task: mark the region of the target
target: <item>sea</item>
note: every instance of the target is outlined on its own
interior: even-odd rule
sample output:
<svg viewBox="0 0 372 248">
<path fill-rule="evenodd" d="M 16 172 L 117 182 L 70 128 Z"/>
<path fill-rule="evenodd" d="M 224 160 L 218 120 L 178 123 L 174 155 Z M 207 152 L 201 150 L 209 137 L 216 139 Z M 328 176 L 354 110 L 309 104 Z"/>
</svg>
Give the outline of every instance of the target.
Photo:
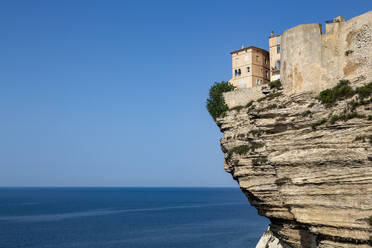
<svg viewBox="0 0 372 248">
<path fill-rule="evenodd" d="M 210 248 L 254 248 L 263 232 L 267 229 L 268 223 L 267 219 L 258 216 L 256 209 L 251 206 L 242 192 L 237 188 L 112 188 L 108 187 L 98 188 L 0 188 L 0 248 Z"/>
</svg>

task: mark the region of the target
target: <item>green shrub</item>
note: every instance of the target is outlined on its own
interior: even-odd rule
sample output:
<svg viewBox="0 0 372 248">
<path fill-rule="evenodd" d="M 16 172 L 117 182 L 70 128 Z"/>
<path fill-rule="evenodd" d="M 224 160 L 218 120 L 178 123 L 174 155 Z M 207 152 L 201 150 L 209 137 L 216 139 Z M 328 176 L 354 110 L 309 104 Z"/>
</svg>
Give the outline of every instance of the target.
<svg viewBox="0 0 372 248">
<path fill-rule="evenodd" d="M 245 154 L 250 151 L 250 146 L 248 145 L 242 145 L 235 147 L 230 150 L 228 151 L 230 152 L 228 152 L 230 156 L 234 153 L 238 154 L 240 155 Z"/>
<path fill-rule="evenodd" d="M 305 117 L 309 115 L 310 113 L 311 115 L 311 111 L 310 110 L 306 110 L 308 111 L 305 111 L 301 113 L 302 117 Z"/>
<path fill-rule="evenodd" d="M 217 117 L 223 117 L 228 109 L 228 107 L 225 102 L 223 97 L 223 93 L 226 92 L 231 91 L 235 89 L 235 87 L 228 82 L 223 81 L 221 82 L 217 82 L 210 88 L 209 93 L 209 97 L 207 100 L 207 106 L 206 106 L 208 111 L 215 121 Z"/>
<path fill-rule="evenodd" d="M 250 147 L 252 151 L 254 151 L 259 148 L 263 147 L 264 145 L 260 143 L 252 143 L 251 147 Z"/>
<path fill-rule="evenodd" d="M 355 93 L 351 86 L 349 85 L 349 81 L 347 80 L 340 80 L 338 84 L 334 87 L 330 89 L 327 89 L 321 92 L 320 93 L 318 98 L 321 102 L 321 103 L 326 105 L 328 107 L 334 105 L 337 100 L 340 100 L 352 97 Z"/>
<path fill-rule="evenodd" d="M 228 151 L 228 155 L 230 156 L 234 153 L 241 155 L 248 153 L 250 151 L 256 151 L 254 150 L 263 146 L 263 144 L 256 143 L 252 143 L 250 147 L 250 145 L 242 145 L 235 147 Z"/>
<path fill-rule="evenodd" d="M 253 107 L 255 107 L 251 105 L 255 102 L 253 101 L 248 102 L 245 106 L 236 106 L 228 110 L 235 110 L 240 111 L 241 109 L 245 107 L 246 108 L 248 108 L 252 106 Z"/>
<path fill-rule="evenodd" d="M 270 89 L 275 89 L 273 88 L 280 89 L 281 89 L 282 85 L 280 79 L 279 79 L 277 80 L 276 80 L 269 82 L 269 85 Z"/>
<path fill-rule="evenodd" d="M 351 110 L 352 111 L 353 111 L 359 106 L 359 102 L 357 102 L 353 100 L 347 104 L 350 106 Z"/>
<path fill-rule="evenodd" d="M 332 115 L 329 122 L 332 124 L 333 124 L 342 118 L 340 115 Z"/>
<path fill-rule="evenodd" d="M 354 90 L 352 88 L 349 84 L 349 80 L 340 80 L 340 82 L 334 87 L 330 89 L 327 89 L 321 92 L 320 93 L 318 97 L 322 104 L 324 104 L 328 107 L 332 106 L 337 102 L 335 101 L 346 99 L 351 97 L 357 93 L 360 99 L 360 102 L 358 102 L 352 101 L 352 107 L 354 110 L 357 106 L 366 104 L 371 102 L 372 100 L 370 99 L 366 102 L 364 102 L 364 99 L 367 98 L 372 95 L 372 82 L 371 82 L 364 86 L 358 87 Z"/>
<path fill-rule="evenodd" d="M 314 131 L 318 125 L 319 126 L 326 123 L 327 121 L 328 120 L 324 118 L 320 120 L 319 120 L 311 125 L 311 126 Z"/>
<path fill-rule="evenodd" d="M 366 105 L 370 103 L 372 103 L 372 98 L 370 98 L 366 100 L 363 99 L 365 98 L 361 98 L 361 99 L 358 100 L 360 101 L 356 101 L 352 100 L 352 101 L 348 103 L 348 106 L 350 106 L 351 111 L 354 111 L 357 107 L 362 105 Z"/>
<path fill-rule="evenodd" d="M 362 114 L 360 114 L 356 112 L 349 112 L 351 113 L 347 113 L 340 115 L 332 115 L 329 121 L 332 125 L 333 124 L 339 120 L 346 121 L 347 121 L 354 118 L 365 118 L 366 116 Z"/>
<path fill-rule="evenodd" d="M 254 102 L 255 101 L 251 101 L 247 103 L 245 107 L 247 107 L 245 108 L 251 107 Z"/>
<path fill-rule="evenodd" d="M 359 96 L 362 99 L 369 97 L 372 93 L 372 82 L 371 82 L 366 85 L 361 87 L 357 87 L 355 90 L 355 91 Z"/>
<path fill-rule="evenodd" d="M 264 157 L 258 157 L 260 158 L 256 158 L 252 160 L 252 165 L 255 166 L 256 166 L 267 163 L 268 161 L 268 159 Z"/>
</svg>

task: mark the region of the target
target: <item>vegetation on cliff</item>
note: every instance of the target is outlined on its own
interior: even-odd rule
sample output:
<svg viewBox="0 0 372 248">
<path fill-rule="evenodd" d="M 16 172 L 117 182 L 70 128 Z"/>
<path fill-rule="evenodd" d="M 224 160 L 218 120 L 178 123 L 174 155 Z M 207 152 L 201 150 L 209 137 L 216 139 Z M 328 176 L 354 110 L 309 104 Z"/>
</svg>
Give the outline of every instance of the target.
<svg viewBox="0 0 372 248">
<path fill-rule="evenodd" d="M 317 121 L 312 124 L 312 129 L 315 130 L 317 126 L 323 125 L 328 122 L 332 125 L 338 121 L 343 121 L 345 122 L 351 119 L 358 118 L 366 118 L 371 121 L 372 116 L 359 113 L 355 111 L 358 106 L 364 105 L 368 104 L 372 102 L 372 97 L 370 97 L 372 94 L 372 82 L 360 87 L 353 89 L 349 84 L 349 80 L 341 80 L 335 87 L 321 91 L 317 99 L 328 108 L 332 107 L 339 101 L 345 100 L 352 97 L 356 95 L 359 96 L 347 103 L 348 107 L 343 110 L 343 113 L 339 114 L 334 114 L 330 115 L 329 120 L 325 118 Z"/>
<path fill-rule="evenodd" d="M 278 80 L 271 81 L 269 84 L 270 89 L 274 89 L 274 88 L 279 90 L 280 88 L 281 90 L 282 86 L 280 79 L 276 79 Z"/>
<path fill-rule="evenodd" d="M 366 98 L 370 96 L 372 93 L 372 82 L 371 82 L 366 85 L 361 87 L 358 87 L 354 90 L 349 84 L 351 83 L 347 80 L 340 80 L 338 84 L 334 87 L 330 89 L 327 89 L 321 92 L 320 93 L 318 98 L 321 102 L 321 103 L 327 105 L 325 106 L 330 107 L 334 105 L 337 101 L 342 100 L 353 97 L 353 96 L 357 94 L 362 101 Z"/>
<path fill-rule="evenodd" d="M 228 151 L 228 155 L 230 156 L 234 153 L 241 155 L 245 154 L 251 151 L 254 151 L 259 148 L 263 146 L 263 144 L 257 143 L 252 143 L 249 145 L 242 145 L 235 147 Z"/>
<path fill-rule="evenodd" d="M 330 89 L 327 89 L 319 93 L 319 100 L 328 107 L 330 107 L 335 104 L 337 100 L 340 100 L 348 98 L 353 96 L 354 92 L 350 85 L 349 86 L 349 81 L 345 80 L 340 80 L 340 82 L 334 87 Z"/>
<path fill-rule="evenodd" d="M 223 117 L 228 109 L 228 107 L 225 102 L 223 97 L 223 93 L 226 92 L 231 91 L 235 89 L 235 87 L 228 82 L 224 81 L 220 82 L 216 82 L 210 89 L 209 93 L 209 97 L 207 100 L 207 106 L 206 106 L 208 111 L 215 121 L 217 117 Z"/>
</svg>

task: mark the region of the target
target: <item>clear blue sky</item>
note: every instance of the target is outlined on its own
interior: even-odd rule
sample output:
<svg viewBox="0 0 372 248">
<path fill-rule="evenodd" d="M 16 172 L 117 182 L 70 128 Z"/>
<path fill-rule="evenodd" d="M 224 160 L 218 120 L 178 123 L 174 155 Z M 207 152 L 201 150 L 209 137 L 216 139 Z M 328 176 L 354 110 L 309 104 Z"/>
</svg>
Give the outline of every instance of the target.
<svg viewBox="0 0 372 248">
<path fill-rule="evenodd" d="M 280 32 L 297 24 L 323 22 L 340 14 L 349 18 L 372 9 L 372 1 L 166 1 L 1 1 L 0 6 L 0 165 L 0 186 L 236 186 L 230 175 L 223 170 L 223 156 L 219 146 L 220 132 L 205 109 L 205 102 L 209 88 L 214 81 L 228 80 L 230 76 L 231 60 L 229 52 L 244 44 L 268 48 L 268 36 L 272 30 Z"/>
</svg>

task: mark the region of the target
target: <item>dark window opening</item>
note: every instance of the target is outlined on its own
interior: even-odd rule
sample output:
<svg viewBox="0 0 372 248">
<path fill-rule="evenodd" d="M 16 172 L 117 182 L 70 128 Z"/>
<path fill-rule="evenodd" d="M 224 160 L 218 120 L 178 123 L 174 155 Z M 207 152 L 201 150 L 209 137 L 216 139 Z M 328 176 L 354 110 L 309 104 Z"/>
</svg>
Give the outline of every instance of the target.
<svg viewBox="0 0 372 248">
<path fill-rule="evenodd" d="M 280 60 L 277 60 L 275 63 L 275 69 L 280 69 Z"/>
</svg>

